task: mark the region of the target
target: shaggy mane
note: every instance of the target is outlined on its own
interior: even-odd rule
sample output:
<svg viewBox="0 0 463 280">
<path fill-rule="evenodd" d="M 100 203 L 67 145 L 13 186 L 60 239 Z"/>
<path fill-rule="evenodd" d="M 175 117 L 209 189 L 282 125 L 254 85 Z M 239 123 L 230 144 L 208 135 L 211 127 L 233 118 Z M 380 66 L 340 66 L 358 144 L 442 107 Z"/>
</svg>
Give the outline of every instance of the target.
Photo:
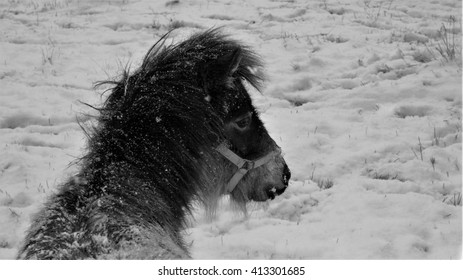
<svg viewBox="0 0 463 280">
<path fill-rule="evenodd" d="M 241 50 L 242 58 L 234 77 L 246 81 L 259 91 L 264 79 L 261 71 L 262 63 L 259 57 L 247 47 L 223 34 L 220 29 L 212 29 L 195 35 L 180 43 L 166 46 L 167 34 L 162 37 L 147 53 L 141 66 L 131 74 L 125 71 L 121 80 L 117 82 L 103 82 L 99 84 L 114 84 L 113 88 L 100 111 L 99 123 L 89 141 L 89 152 L 85 159 L 91 170 L 95 170 L 95 157 L 100 159 L 102 166 L 114 161 L 124 161 L 144 171 L 158 191 L 171 202 L 175 202 L 175 209 L 190 211 L 189 201 L 177 198 L 193 198 L 197 200 L 204 200 L 203 192 L 207 191 L 204 186 L 211 182 L 203 182 L 202 178 L 212 177 L 200 175 L 214 169 L 211 162 L 204 162 L 204 152 L 216 146 L 224 139 L 221 119 L 207 102 L 198 73 L 205 64 L 237 49 Z M 194 170 L 190 166 L 196 166 L 199 170 Z M 140 154 L 147 155 L 140 158 Z"/>
<path fill-rule="evenodd" d="M 120 258 L 141 258 L 144 251 L 152 258 L 184 258 L 189 253 L 179 231 L 185 227 L 186 214 L 190 213 L 192 201 L 207 201 L 221 194 L 217 186 L 220 175 L 224 173 L 223 159 L 219 158 L 213 148 L 225 140 L 223 119 L 208 101 L 203 83 L 209 83 L 199 73 L 209 63 L 238 50 L 241 57 L 238 68 L 230 78 L 244 80 L 259 90 L 263 79 L 262 73 L 256 70 L 262 66 L 259 57 L 248 48 L 222 34 L 220 29 L 210 29 L 177 44 L 165 46 L 166 36 L 162 37 L 147 53 L 141 66 L 132 73 L 126 70 L 120 80 L 102 82 L 96 85 L 111 85 L 110 93 L 99 111 L 96 125 L 88 133 L 88 152 L 81 160 L 79 173 L 69 179 L 47 203 L 32 225 L 20 254 L 24 258 L 60 258 L 69 259 L 97 257 Z"/>
</svg>

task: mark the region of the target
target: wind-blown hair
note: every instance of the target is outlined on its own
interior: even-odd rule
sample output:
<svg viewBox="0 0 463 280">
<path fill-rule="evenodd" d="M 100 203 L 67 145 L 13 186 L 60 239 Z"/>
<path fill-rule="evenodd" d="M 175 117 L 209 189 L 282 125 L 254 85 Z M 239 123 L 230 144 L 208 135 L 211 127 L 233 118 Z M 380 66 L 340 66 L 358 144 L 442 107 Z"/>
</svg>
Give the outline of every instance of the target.
<svg viewBox="0 0 463 280">
<path fill-rule="evenodd" d="M 204 89 L 209 86 L 204 83 L 224 83 L 213 73 L 204 73 L 203 69 L 209 69 L 208 64 L 237 49 L 241 51 L 241 59 L 238 69 L 234 73 L 234 78 L 245 81 L 260 91 L 264 79 L 261 59 L 248 47 L 224 35 L 220 29 L 212 29 L 205 32 L 194 35 L 187 40 L 174 45 L 164 46 L 168 34 L 164 35 L 148 52 L 143 60 L 141 67 L 132 74 L 125 71 L 121 80 L 117 82 L 110 81 L 102 82 L 97 85 L 111 84 L 115 85 L 100 111 L 99 124 L 90 140 L 89 152 L 85 158 L 88 163 L 96 163 L 94 158 L 98 158 L 103 166 L 108 162 L 125 161 L 138 168 L 145 169 L 155 177 L 149 179 L 156 185 L 168 185 L 158 190 L 168 198 L 174 197 L 178 205 L 174 208 L 189 210 L 191 199 L 200 200 L 204 198 L 203 191 L 211 192 L 200 188 L 208 186 L 200 180 L 208 177 L 203 174 L 211 170 L 211 162 L 204 162 L 204 153 L 224 140 L 223 129 L 223 117 L 225 112 L 217 111 L 210 105 Z M 199 76 L 203 73 L 208 79 Z"/>
<path fill-rule="evenodd" d="M 206 201 L 223 193 L 223 183 L 230 174 L 229 167 L 213 148 L 225 141 L 224 118 L 233 102 L 214 107 L 219 98 L 210 103 L 210 93 L 206 89 L 213 89 L 215 84 L 229 83 L 218 72 L 221 58 L 231 53 L 240 52 L 239 66 L 233 70 L 233 79 L 246 81 L 259 90 L 263 80 L 262 71 L 255 71 L 262 66 L 260 58 L 246 46 L 222 34 L 221 29 L 210 29 L 177 44 L 165 46 L 166 37 L 161 38 L 148 52 L 140 68 L 131 73 L 125 71 L 120 80 L 104 82 L 98 85 L 113 85 L 111 92 L 99 111 L 96 125 L 89 133 L 87 152 L 80 163 L 80 170 L 61 187 L 58 193 L 51 198 L 36 218 L 19 253 L 21 258 L 58 259 L 101 258 L 184 258 L 189 256 L 187 248 L 180 235 L 193 201 Z"/>
</svg>

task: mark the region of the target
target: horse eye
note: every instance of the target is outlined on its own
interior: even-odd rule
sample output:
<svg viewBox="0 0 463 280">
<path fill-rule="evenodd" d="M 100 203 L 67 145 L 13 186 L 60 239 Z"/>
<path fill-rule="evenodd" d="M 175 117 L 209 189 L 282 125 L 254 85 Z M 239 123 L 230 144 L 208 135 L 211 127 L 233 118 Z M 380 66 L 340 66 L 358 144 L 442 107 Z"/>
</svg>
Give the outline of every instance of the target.
<svg viewBox="0 0 463 280">
<path fill-rule="evenodd" d="M 235 121 L 236 126 L 241 129 L 245 129 L 246 128 L 250 125 L 251 121 L 252 120 L 251 115 L 247 115 L 247 116 L 239 120 Z"/>
</svg>

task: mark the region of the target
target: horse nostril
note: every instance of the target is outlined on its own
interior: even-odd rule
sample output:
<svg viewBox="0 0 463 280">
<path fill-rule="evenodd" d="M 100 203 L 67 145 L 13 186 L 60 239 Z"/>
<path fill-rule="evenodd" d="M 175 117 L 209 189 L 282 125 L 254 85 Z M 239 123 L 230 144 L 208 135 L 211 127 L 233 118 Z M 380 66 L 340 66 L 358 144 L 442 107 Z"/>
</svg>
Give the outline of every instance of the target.
<svg viewBox="0 0 463 280">
<path fill-rule="evenodd" d="M 291 177 L 291 173 L 287 165 L 285 163 L 283 173 L 283 183 L 286 185 L 288 185 L 290 177 Z"/>
</svg>

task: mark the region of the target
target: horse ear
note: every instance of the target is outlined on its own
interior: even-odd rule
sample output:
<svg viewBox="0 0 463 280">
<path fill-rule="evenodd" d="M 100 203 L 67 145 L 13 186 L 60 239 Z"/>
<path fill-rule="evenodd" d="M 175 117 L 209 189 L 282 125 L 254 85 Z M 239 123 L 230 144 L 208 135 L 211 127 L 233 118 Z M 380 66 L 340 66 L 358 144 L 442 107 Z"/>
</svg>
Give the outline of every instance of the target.
<svg viewBox="0 0 463 280">
<path fill-rule="evenodd" d="M 233 80 L 232 76 L 237 70 L 240 64 L 242 57 L 242 52 L 240 48 L 236 48 L 213 61 L 206 64 L 200 70 L 203 81 L 204 89 L 209 96 L 211 94 L 210 90 L 213 85 L 221 85 L 232 86 Z"/>
<path fill-rule="evenodd" d="M 231 77 L 237 70 L 241 61 L 242 57 L 242 52 L 240 48 L 237 48 L 231 52 L 230 53 L 225 55 L 218 59 L 218 63 L 223 65 L 224 69 L 228 69 L 226 74 L 225 72 L 225 77 Z"/>
</svg>

